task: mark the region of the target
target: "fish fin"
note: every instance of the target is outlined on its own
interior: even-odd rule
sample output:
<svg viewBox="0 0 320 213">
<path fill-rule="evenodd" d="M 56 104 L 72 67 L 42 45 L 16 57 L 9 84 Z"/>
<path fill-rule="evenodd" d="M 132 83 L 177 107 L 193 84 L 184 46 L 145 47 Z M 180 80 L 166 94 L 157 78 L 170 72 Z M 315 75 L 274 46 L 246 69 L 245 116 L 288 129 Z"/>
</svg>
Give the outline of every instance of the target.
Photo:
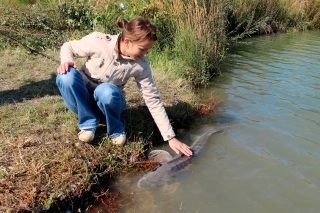
<svg viewBox="0 0 320 213">
<path fill-rule="evenodd" d="M 162 163 L 170 161 L 172 158 L 172 156 L 167 151 L 161 150 L 155 150 L 151 151 L 148 155 L 148 159 L 150 160 L 153 160 L 157 162 Z"/>
<path fill-rule="evenodd" d="M 152 170 L 152 171 L 156 171 L 158 168 L 162 166 L 162 164 L 160 162 L 159 165 L 153 169 Z"/>
<path fill-rule="evenodd" d="M 199 139 L 201 136 L 194 134 L 189 134 L 189 138 L 191 141 L 195 141 Z"/>
</svg>

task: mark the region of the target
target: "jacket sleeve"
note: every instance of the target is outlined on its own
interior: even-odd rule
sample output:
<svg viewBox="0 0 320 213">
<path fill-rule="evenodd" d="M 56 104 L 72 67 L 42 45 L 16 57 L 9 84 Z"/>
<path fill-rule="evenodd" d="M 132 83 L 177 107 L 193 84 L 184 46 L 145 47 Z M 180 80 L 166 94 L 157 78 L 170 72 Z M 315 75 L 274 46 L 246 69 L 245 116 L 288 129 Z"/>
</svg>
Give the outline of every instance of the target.
<svg viewBox="0 0 320 213">
<path fill-rule="evenodd" d="M 85 36 L 79 40 L 74 40 L 66 42 L 62 45 L 60 52 L 61 63 L 68 62 L 74 62 L 74 57 L 78 58 L 89 57 L 94 53 L 92 49 L 93 45 L 93 43 L 95 40 L 97 32 L 94 32 L 90 34 Z"/>
<path fill-rule="evenodd" d="M 150 66 L 149 68 L 149 64 L 137 78 L 136 76 L 136 81 L 139 89 L 142 93 L 145 102 L 157 126 L 160 131 L 164 141 L 166 141 L 174 137 L 175 135 L 166 112 L 155 84 L 152 78 Z"/>
</svg>

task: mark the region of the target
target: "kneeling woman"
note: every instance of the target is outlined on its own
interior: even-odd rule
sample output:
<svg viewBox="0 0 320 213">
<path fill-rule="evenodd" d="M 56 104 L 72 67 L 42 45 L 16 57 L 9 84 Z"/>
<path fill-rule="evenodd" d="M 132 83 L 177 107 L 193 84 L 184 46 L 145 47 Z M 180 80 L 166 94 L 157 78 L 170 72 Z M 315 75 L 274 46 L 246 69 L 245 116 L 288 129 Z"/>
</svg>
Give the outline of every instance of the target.
<svg viewBox="0 0 320 213">
<path fill-rule="evenodd" d="M 121 113 L 125 109 L 126 103 L 123 91 L 124 86 L 130 77 L 134 77 L 141 92 L 148 108 L 159 129 L 164 140 L 169 142 L 170 147 L 178 154 L 180 152 L 188 156 L 192 155 L 190 147 L 176 139 L 175 135 L 153 80 L 147 57 L 148 50 L 152 47 L 157 39 L 156 34 L 156 27 L 147 19 L 138 16 L 129 22 L 124 19 L 118 20 L 118 26 L 123 30 L 115 36 L 97 32 L 93 32 L 79 40 L 74 40 L 67 42 L 62 45 L 60 54 L 61 60 L 61 64 L 57 69 L 57 77 L 56 82 L 67 108 L 78 115 L 78 126 L 81 130 L 78 135 L 80 141 L 91 142 L 95 136 L 95 131 L 99 123 L 101 118 L 106 119 L 106 130 L 113 142 L 118 145 L 123 145 L 126 141 L 125 126 L 124 121 L 121 117 Z M 86 63 L 78 70 L 73 57 L 87 57 Z"/>
</svg>

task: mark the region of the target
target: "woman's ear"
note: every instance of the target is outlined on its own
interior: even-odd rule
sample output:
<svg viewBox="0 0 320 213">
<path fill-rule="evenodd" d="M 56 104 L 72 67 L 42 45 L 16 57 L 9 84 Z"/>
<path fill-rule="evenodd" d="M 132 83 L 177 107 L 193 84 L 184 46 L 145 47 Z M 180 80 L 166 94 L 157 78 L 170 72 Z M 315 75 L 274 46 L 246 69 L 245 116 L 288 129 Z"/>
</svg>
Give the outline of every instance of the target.
<svg viewBox="0 0 320 213">
<path fill-rule="evenodd" d="M 124 41 L 123 41 L 126 47 L 127 45 L 128 47 L 130 40 L 128 38 L 124 38 Z"/>
</svg>

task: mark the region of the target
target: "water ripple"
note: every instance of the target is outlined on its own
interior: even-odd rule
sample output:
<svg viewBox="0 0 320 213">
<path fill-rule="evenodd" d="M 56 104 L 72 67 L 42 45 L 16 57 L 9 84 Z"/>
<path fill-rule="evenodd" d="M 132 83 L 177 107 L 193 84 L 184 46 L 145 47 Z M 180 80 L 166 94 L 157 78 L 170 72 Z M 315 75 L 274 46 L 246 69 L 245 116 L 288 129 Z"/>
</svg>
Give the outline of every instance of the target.
<svg viewBox="0 0 320 213">
<path fill-rule="evenodd" d="M 242 126 L 241 131 L 236 131 L 230 136 L 234 136 L 237 145 L 242 146 L 249 150 L 255 155 L 260 155 L 279 161 L 288 165 L 287 169 L 297 175 L 298 179 L 294 184 L 303 186 L 302 182 L 307 184 L 319 190 L 320 182 L 313 177 L 318 175 L 311 168 L 317 168 L 320 163 L 320 73 L 320 47 L 319 32 L 313 34 L 290 35 L 283 40 L 280 36 L 253 39 L 250 45 L 238 49 L 234 53 L 232 63 L 228 66 L 231 70 L 229 84 L 224 86 L 229 102 L 236 105 L 237 112 L 225 111 L 233 115 L 234 113 Z M 306 170 L 307 166 L 311 169 Z"/>
</svg>

